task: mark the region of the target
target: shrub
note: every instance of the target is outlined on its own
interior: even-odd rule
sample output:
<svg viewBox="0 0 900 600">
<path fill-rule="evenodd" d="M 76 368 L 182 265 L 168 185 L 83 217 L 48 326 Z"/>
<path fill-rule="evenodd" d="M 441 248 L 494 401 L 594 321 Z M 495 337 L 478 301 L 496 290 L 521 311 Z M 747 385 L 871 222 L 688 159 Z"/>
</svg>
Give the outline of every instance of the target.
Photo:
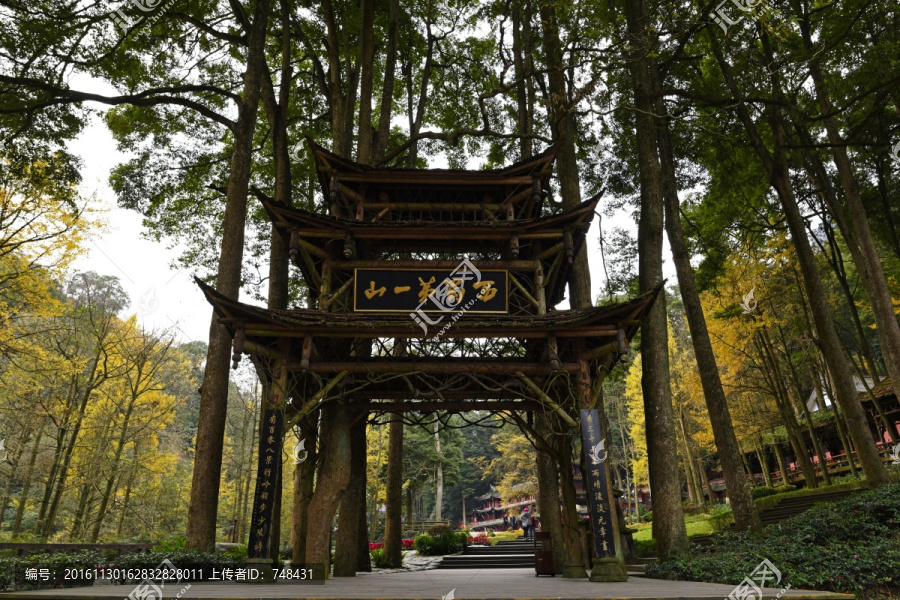
<svg viewBox="0 0 900 600">
<path fill-rule="evenodd" d="M 462 550 L 468 542 L 468 537 L 465 531 L 456 532 L 445 526 L 434 526 L 428 533 L 420 535 L 415 538 L 415 548 L 419 554 L 426 555 L 441 555 L 450 554 Z M 436 531 L 433 535 L 430 531 Z"/>
<path fill-rule="evenodd" d="M 382 547 L 374 549 L 370 552 L 371 556 L 372 565 L 377 568 L 389 568 L 392 566 L 387 563 L 385 549 Z M 402 557 L 401 559 L 401 566 L 402 564 Z"/>
<path fill-rule="evenodd" d="M 654 556 L 656 552 L 656 541 L 652 538 L 647 540 L 634 540 L 635 550 L 638 557 L 647 557 Z"/>
<path fill-rule="evenodd" d="M 751 495 L 753 499 L 756 499 L 797 490 L 796 486 L 788 484 L 789 485 L 776 486 L 778 487 L 766 486 L 756 487 L 751 489 Z"/>
<path fill-rule="evenodd" d="M 718 537 L 706 553 L 647 566 L 648 577 L 672 577 L 676 579 L 713 582 L 736 585 L 749 575 L 763 559 L 769 559 L 782 573 L 782 584 L 790 583 L 792 587 L 866 595 L 888 591 L 887 595 L 900 591 L 900 542 L 900 484 L 892 484 L 856 494 L 839 502 L 819 504 L 801 514 L 766 528 L 760 536 L 745 532 L 728 532 Z"/>
<path fill-rule="evenodd" d="M 186 540 L 184 536 L 179 535 L 175 535 L 159 542 L 153 546 L 152 550 L 155 552 L 167 552 L 181 550 L 186 547 Z"/>
</svg>

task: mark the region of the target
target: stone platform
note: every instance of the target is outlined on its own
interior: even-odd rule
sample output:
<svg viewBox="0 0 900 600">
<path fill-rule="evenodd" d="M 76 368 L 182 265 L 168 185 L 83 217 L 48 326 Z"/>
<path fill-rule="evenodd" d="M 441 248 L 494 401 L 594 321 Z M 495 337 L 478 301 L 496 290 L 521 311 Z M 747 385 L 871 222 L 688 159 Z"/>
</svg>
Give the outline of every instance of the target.
<svg viewBox="0 0 900 600">
<path fill-rule="evenodd" d="M 726 600 L 735 586 L 716 584 L 657 580 L 633 576 L 625 583 L 592 583 L 585 579 L 569 580 L 558 577 L 536 577 L 531 569 L 460 569 L 455 570 L 433 570 L 413 572 L 360 574 L 354 578 L 330 579 L 322 585 L 290 583 L 259 584 L 237 583 L 195 583 L 178 596 L 187 584 L 168 583 L 164 588 L 165 598 L 216 600 L 352 599 L 369 600 L 443 600 L 452 590 L 456 599 L 464 600 L 565 599 L 658 600 L 667 599 L 690 600 Z M 100 585 L 91 587 L 0 594 L 0 600 L 33 600 L 43 598 L 62 600 L 127 600 L 134 585 Z M 781 597 L 792 600 L 853 600 L 851 595 L 789 589 Z M 782 589 L 763 589 L 765 600 L 774 600 Z"/>
</svg>

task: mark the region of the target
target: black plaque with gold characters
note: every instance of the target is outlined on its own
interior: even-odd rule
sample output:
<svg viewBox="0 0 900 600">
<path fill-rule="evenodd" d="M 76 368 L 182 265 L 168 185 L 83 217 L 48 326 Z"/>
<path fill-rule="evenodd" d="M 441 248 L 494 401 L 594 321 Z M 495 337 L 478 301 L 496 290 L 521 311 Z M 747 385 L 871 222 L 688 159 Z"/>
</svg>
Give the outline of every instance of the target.
<svg viewBox="0 0 900 600">
<path fill-rule="evenodd" d="M 589 505 L 595 548 L 598 557 L 602 558 L 615 556 L 615 544 L 612 520 L 611 503 L 612 499 L 608 488 L 606 474 L 606 462 L 608 455 L 602 435 L 598 411 L 594 409 L 582 409 L 580 412 L 582 424 L 582 444 L 585 455 L 585 467 L 587 471 L 584 479 L 586 493 Z"/>
<path fill-rule="evenodd" d="M 454 269 L 355 269 L 354 312 L 447 312 L 451 313 L 462 312 L 504 314 L 508 312 L 508 270 L 479 270 L 467 260 Z"/>
<path fill-rule="evenodd" d="M 278 409 L 269 409 L 265 412 L 259 447 L 258 469 L 249 539 L 248 558 L 267 558 L 272 522 L 275 494 L 275 488 L 278 483 L 278 473 L 281 465 L 283 413 Z"/>
</svg>

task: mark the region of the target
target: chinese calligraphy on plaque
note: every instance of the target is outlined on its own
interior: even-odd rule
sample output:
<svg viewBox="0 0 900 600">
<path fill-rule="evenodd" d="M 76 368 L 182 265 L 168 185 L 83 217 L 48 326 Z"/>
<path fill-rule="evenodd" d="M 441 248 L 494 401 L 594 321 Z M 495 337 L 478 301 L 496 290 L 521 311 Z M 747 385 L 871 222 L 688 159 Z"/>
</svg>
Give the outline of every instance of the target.
<svg viewBox="0 0 900 600">
<path fill-rule="evenodd" d="M 582 409 L 580 412 L 582 424 L 582 445 L 585 451 L 585 463 L 587 470 L 583 478 L 590 511 L 594 542 L 598 557 L 615 556 L 615 542 L 612 524 L 613 517 L 611 509 L 613 499 L 607 485 L 604 443 L 598 411 L 594 409 Z M 596 460 L 598 453 L 602 453 L 603 460 Z"/>
<path fill-rule="evenodd" d="M 449 269 L 360 269 L 355 270 L 354 295 L 354 310 L 358 312 L 409 312 L 420 308 L 425 312 L 457 312 L 463 310 L 474 313 L 508 313 L 508 270 Z"/>
<path fill-rule="evenodd" d="M 268 408 L 265 412 L 259 447 L 258 470 L 253 507 L 248 553 L 248 558 L 267 558 L 274 504 L 273 498 L 281 463 L 283 414 L 281 410 Z"/>
</svg>

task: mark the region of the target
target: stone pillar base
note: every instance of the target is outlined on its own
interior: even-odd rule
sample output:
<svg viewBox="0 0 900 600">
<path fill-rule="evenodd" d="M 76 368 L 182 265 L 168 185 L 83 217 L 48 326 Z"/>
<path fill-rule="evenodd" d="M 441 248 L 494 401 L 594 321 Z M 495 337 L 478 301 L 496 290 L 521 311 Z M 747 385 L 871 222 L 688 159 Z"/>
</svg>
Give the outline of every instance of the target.
<svg viewBox="0 0 900 600">
<path fill-rule="evenodd" d="M 627 573 L 623 571 L 619 561 L 616 557 L 607 557 L 603 558 L 593 558 L 594 568 L 591 570 L 590 581 L 595 582 L 623 582 L 628 580 Z"/>
<path fill-rule="evenodd" d="M 256 569 L 259 576 L 247 581 L 254 583 L 274 583 L 275 581 L 273 566 L 273 562 L 271 558 L 249 558 L 246 563 L 246 569 Z"/>
<path fill-rule="evenodd" d="M 567 565 L 565 566 L 562 574 L 564 578 L 587 578 L 588 575 L 583 565 L 579 564 L 574 564 L 572 565 Z"/>
</svg>

